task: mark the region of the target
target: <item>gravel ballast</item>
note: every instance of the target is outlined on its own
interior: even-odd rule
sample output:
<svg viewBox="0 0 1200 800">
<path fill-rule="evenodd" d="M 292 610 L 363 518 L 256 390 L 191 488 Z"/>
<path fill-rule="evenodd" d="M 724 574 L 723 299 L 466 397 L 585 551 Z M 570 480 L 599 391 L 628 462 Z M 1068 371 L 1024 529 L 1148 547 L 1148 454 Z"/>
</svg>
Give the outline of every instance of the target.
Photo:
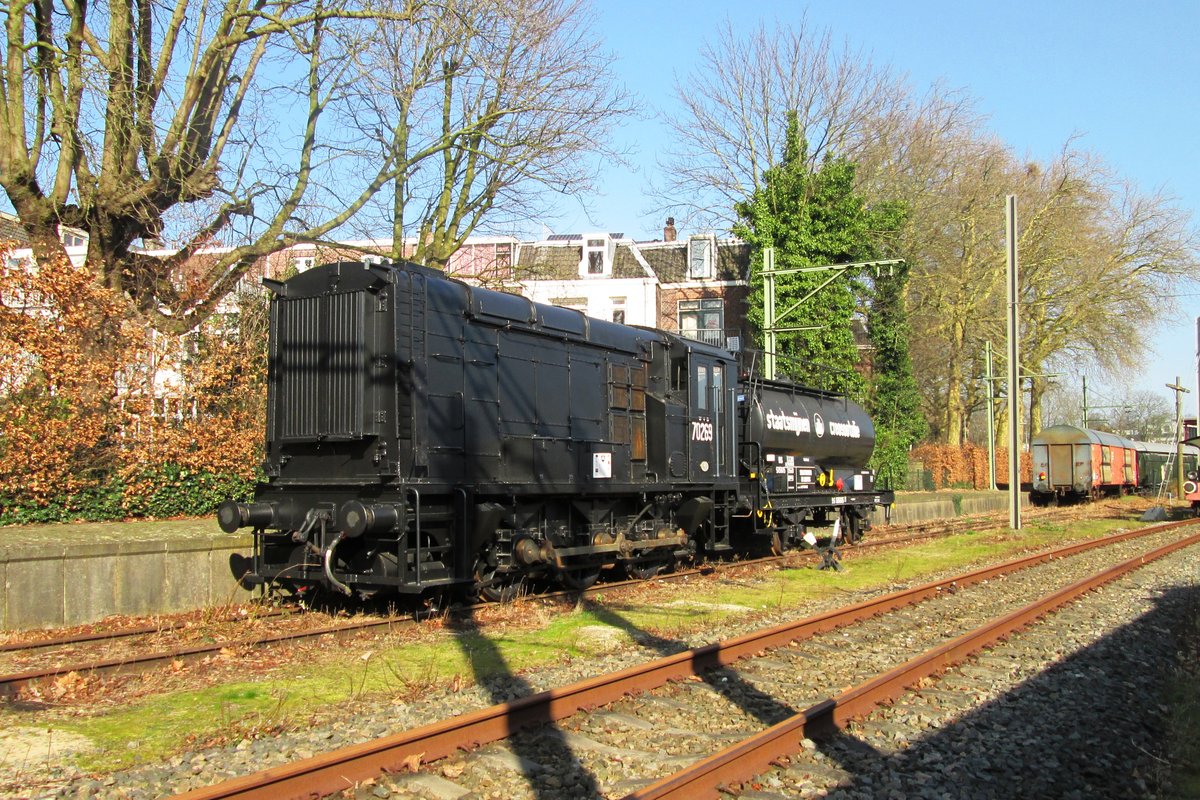
<svg viewBox="0 0 1200 800">
<path fill-rule="evenodd" d="M 1173 666 L 1178 614 L 1196 613 L 1200 580 L 1200 548 L 1193 547 L 1106 587 L 972 663 L 828 741 L 814 742 L 791 765 L 743 788 L 745 797 L 1156 797 L 1162 781 L 1160 687 Z M 832 634 L 758 661 L 733 680 L 739 692 L 686 682 L 652 698 L 633 698 L 610 709 L 573 718 L 556 729 L 530 734 L 526 740 L 489 746 L 432 768 L 429 774 L 388 778 L 354 791 L 360 797 L 457 797 L 468 786 L 475 797 L 573 797 L 620 794 L 644 782 L 625 780 L 621 762 L 640 760 L 650 773 L 668 774 L 710 748 L 707 740 L 736 739 L 895 661 L 957 633 L 923 605 L 865 627 L 847 642 Z M 95 779 L 50 769 L 51 784 L 15 796 L 58 797 L 157 797 L 409 728 L 785 620 L 783 615 L 747 623 L 732 618 L 684 640 L 666 640 L 634 629 L 611 641 L 597 632 L 596 656 L 522 675 L 497 677 L 458 692 L 430 691 L 419 703 L 355 704 L 341 721 L 308 730 L 177 755 L 168 762 Z M 970 589 L 947 599 L 946 614 L 968 628 L 993 613 L 988 602 L 974 603 Z M 1010 601 L 1051 589 L 1035 574 L 994 583 L 1024 587 Z M 687 706 L 704 690 L 715 696 L 707 722 L 688 721 Z M 1060 573 L 1065 582 L 1068 562 L 1055 562 L 1038 569 Z M 848 601 L 805 607 L 805 615 Z"/>
</svg>

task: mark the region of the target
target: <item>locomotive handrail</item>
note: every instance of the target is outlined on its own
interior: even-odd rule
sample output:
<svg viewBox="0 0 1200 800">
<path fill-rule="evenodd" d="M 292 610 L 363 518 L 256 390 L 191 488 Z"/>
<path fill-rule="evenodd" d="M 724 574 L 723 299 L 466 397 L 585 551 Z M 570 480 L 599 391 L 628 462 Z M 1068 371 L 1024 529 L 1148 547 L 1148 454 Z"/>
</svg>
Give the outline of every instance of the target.
<svg viewBox="0 0 1200 800">
<path fill-rule="evenodd" d="M 406 488 L 406 494 L 413 495 L 415 551 L 414 564 L 415 577 L 417 585 L 420 585 L 421 577 L 421 542 L 422 538 L 421 533 L 421 504 L 420 491 L 415 487 L 410 486 Z M 405 564 L 406 559 L 402 559 L 400 563 Z"/>
</svg>

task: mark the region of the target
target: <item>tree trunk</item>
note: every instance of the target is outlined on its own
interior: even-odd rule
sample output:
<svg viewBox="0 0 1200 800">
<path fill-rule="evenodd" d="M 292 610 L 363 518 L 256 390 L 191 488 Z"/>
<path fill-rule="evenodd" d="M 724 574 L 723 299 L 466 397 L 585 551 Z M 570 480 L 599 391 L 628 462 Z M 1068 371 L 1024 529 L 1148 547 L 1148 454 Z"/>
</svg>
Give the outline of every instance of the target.
<svg viewBox="0 0 1200 800">
<path fill-rule="evenodd" d="M 952 328 L 952 342 L 947 378 L 947 394 L 944 433 L 948 446 L 962 447 L 965 413 L 963 398 L 964 375 L 962 356 L 964 350 L 965 328 L 961 322 L 955 322 Z"/>
</svg>

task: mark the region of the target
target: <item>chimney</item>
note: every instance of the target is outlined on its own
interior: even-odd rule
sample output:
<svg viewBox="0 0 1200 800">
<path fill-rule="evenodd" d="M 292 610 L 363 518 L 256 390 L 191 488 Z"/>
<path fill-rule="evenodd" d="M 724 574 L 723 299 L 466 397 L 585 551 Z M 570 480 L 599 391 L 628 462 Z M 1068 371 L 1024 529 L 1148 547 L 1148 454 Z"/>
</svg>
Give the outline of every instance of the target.
<svg viewBox="0 0 1200 800">
<path fill-rule="evenodd" d="M 666 224 L 663 231 L 664 241 L 669 242 L 675 242 L 677 233 L 675 226 L 675 222 L 673 216 L 666 219 Z"/>
</svg>

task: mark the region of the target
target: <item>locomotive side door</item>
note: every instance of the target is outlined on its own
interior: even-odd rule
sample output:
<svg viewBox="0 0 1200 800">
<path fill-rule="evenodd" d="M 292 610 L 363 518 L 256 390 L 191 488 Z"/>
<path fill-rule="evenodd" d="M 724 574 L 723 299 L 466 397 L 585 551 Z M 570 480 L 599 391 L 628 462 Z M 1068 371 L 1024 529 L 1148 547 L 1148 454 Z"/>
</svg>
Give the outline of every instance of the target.
<svg viewBox="0 0 1200 800">
<path fill-rule="evenodd" d="M 689 479 L 695 482 L 705 482 L 734 473 L 731 449 L 732 426 L 731 416 L 733 408 L 730 398 L 731 390 L 729 365 L 713 357 L 694 354 L 691 360 L 689 402 L 688 444 L 689 448 Z"/>
</svg>

